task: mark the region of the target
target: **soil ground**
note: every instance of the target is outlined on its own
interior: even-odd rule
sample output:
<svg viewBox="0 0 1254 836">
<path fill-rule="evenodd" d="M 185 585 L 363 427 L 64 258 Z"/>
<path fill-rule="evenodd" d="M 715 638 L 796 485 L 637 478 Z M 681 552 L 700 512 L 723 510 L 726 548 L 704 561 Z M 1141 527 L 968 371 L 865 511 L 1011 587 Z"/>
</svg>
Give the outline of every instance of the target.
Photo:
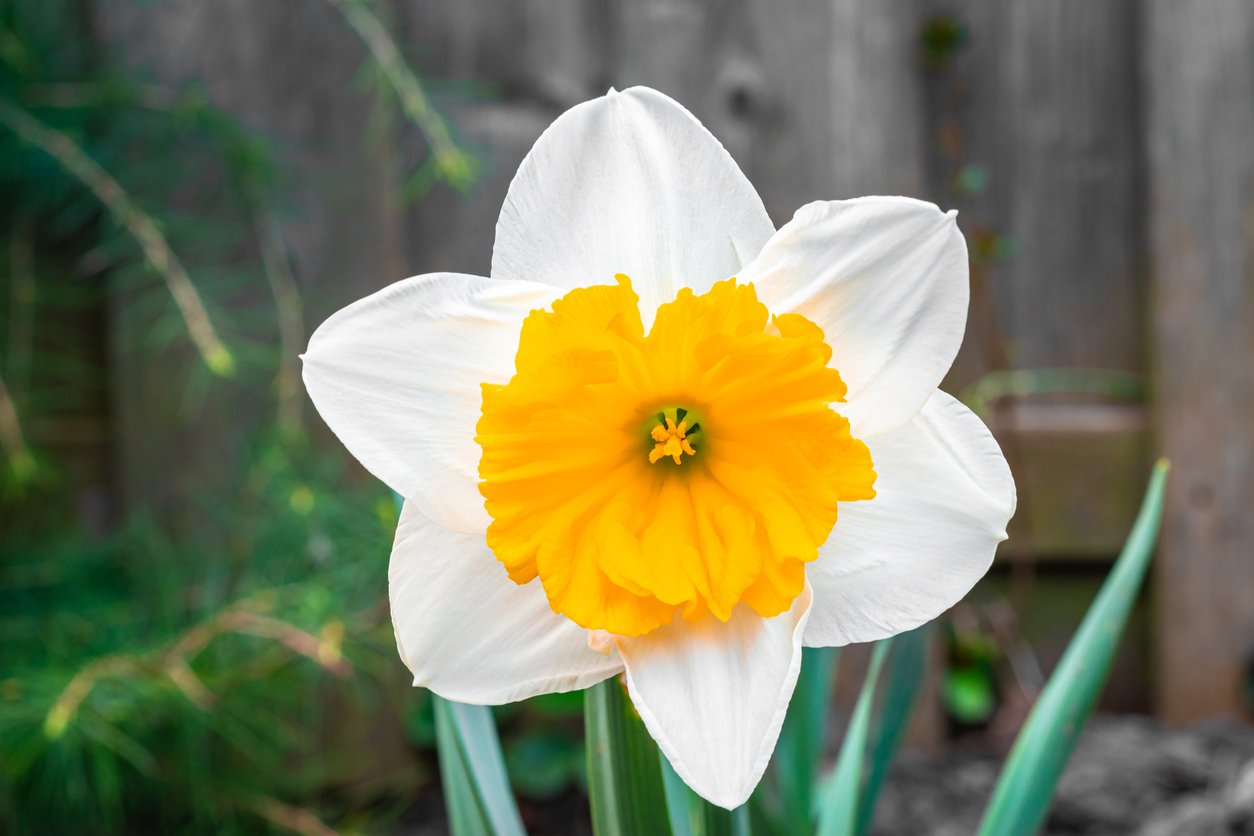
<svg viewBox="0 0 1254 836">
<path fill-rule="evenodd" d="M 1042 833 L 1049 836 L 1227 836 L 1254 834 L 1254 729 L 1227 722 L 1213 722 L 1188 730 L 1170 730 L 1147 716 L 1098 716 L 1090 722 L 1059 784 L 1054 804 Z M 1000 770 L 1000 759 L 954 744 L 940 760 L 907 753 L 896 762 L 878 805 L 872 836 L 969 836 L 974 833 Z"/>
<path fill-rule="evenodd" d="M 1218 721 L 1185 730 L 1168 729 L 1149 717 L 1129 715 L 1099 715 L 1090 722 L 1061 780 L 1042 836 L 1254 836 L 1254 728 Z M 1000 758 L 958 740 L 938 758 L 905 752 L 894 765 L 879 801 L 872 836 L 973 836 L 1000 769 Z M 591 836 L 586 799 L 573 789 L 550 801 L 519 804 L 530 836 Z M 440 790 L 432 785 L 415 808 L 399 836 L 442 836 L 447 830 Z"/>
</svg>

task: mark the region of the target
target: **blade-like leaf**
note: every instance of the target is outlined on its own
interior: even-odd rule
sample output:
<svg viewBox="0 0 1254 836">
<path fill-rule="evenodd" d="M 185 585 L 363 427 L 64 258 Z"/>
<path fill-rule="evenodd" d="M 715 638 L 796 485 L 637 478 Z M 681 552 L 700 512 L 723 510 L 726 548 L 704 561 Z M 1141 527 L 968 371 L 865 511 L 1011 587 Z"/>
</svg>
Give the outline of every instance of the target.
<svg viewBox="0 0 1254 836">
<path fill-rule="evenodd" d="M 879 711 L 872 723 L 867 764 L 859 802 L 856 832 L 861 836 L 870 830 L 877 800 L 889 767 L 896 755 L 909 724 L 925 676 L 932 633 L 929 623 L 895 638 L 879 690 Z"/>
<path fill-rule="evenodd" d="M 890 638 L 876 643 L 865 680 L 848 727 L 833 773 L 820 792 L 817 836 L 854 836 L 862 779 L 862 768 L 865 755 L 873 701 L 879 675 L 894 639 Z"/>
<path fill-rule="evenodd" d="M 667 810 L 673 836 L 750 836 L 748 808 L 744 805 L 730 811 L 707 802 L 685 784 L 659 748 L 658 754 L 666 797 Z"/>
<path fill-rule="evenodd" d="M 807 648 L 803 649 L 802 665 L 769 769 L 752 797 L 755 817 L 767 832 L 783 836 L 808 833 L 813 829 L 813 796 L 826 736 L 826 724 L 833 675 L 839 656 L 839 648 Z"/>
<path fill-rule="evenodd" d="M 585 690 L 585 729 L 588 764 L 588 784 L 594 832 L 598 836 L 667 836 L 670 832 L 667 802 L 658 750 L 617 677 L 612 677 Z"/>
<path fill-rule="evenodd" d="M 525 836 L 525 831 L 507 777 L 496 728 L 489 707 L 452 702 L 433 694 L 440 765 L 451 830 L 454 836 Z"/>
<path fill-rule="evenodd" d="M 475 796 L 472 778 L 465 760 L 447 702 L 438 697 L 434 697 L 435 725 L 438 759 L 450 830 L 454 836 L 493 836 L 484 811 Z"/>
<path fill-rule="evenodd" d="M 1124 548 L 1024 725 L 1008 758 L 978 831 L 981 836 L 1029 836 L 1038 830 L 1048 810 L 1058 780 L 1107 679 L 1118 644 L 1148 568 L 1162 515 L 1164 487 L 1169 465 L 1165 459 L 1158 460 L 1139 513 Z"/>
</svg>

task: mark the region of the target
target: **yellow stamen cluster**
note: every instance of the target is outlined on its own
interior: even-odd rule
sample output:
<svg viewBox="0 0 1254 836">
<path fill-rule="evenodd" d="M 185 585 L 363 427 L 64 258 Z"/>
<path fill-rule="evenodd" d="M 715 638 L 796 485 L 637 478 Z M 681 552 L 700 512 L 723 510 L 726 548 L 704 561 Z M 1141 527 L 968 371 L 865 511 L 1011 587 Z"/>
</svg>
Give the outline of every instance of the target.
<svg viewBox="0 0 1254 836">
<path fill-rule="evenodd" d="M 691 446 L 686 437 L 688 427 L 686 420 L 681 420 L 677 427 L 671 418 L 665 416 L 665 426 L 660 422 L 651 430 L 651 437 L 657 443 L 649 455 L 649 460 L 651 464 L 666 456 L 671 456 L 677 465 L 682 463 L 681 454 L 695 455 L 695 451 Z"/>
</svg>

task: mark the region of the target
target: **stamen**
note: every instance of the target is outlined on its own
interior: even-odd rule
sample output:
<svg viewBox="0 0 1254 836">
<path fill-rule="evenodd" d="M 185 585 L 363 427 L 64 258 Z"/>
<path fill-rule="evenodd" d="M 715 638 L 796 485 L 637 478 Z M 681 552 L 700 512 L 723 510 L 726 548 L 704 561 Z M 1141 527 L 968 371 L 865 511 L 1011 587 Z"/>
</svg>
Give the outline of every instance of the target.
<svg viewBox="0 0 1254 836">
<path fill-rule="evenodd" d="M 664 418 L 665 426 L 659 422 L 651 431 L 650 436 L 657 443 L 649 455 L 650 464 L 655 463 L 665 456 L 670 456 L 677 465 L 682 463 L 682 454 L 695 455 L 695 450 L 687 439 L 688 426 L 686 420 L 680 420 L 677 426 L 670 417 L 659 414 L 659 418 Z M 678 409 L 677 413 L 687 414 L 686 410 Z M 692 429 L 696 430 L 697 424 Z"/>
</svg>

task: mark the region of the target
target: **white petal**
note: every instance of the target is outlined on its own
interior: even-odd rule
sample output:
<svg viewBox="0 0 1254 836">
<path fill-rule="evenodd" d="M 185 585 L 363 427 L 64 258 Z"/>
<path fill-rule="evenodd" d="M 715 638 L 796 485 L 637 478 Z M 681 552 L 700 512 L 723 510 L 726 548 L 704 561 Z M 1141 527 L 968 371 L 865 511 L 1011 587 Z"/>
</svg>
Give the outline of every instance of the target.
<svg viewBox="0 0 1254 836">
<path fill-rule="evenodd" d="M 616 273 L 627 273 L 641 299 L 642 316 L 647 329 L 659 304 L 673 300 L 678 289 L 687 285 L 702 293 L 714 282 L 728 278 L 754 258 L 775 230 L 758 195 L 722 145 L 681 105 L 655 90 L 639 87 L 588 101 L 565 112 L 545 132 L 522 163 L 510 187 L 497 226 L 491 273 L 492 277 L 550 283 L 566 289 L 597 284 L 612 284 Z"/>
<path fill-rule="evenodd" d="M 401 658 L 415 675 L 414 685 L 426 687 L 448 699 L 475 704 L 498 704 L 523 699 L 537 694 L 581 689 L 621 672 L 623 665 L 616 653 L 604 655 L 589 648 L 588 631 L 551 610 L 539 579 L 522 586 L 513 583 L 487 546 L 484 536 L 453 533 L 424 517 L 411 502 L 404 503 L 389 567 L 389 593 L 393 622 Z"/>
<path fill-rule="evenodd" d="M 834 352 L 830 365 L 839 370 L 848 387 L 847 402 L 836 409 L 850 419 L 853 436 L 864 440 L 902 425 L 921 408 L 949 369 L 961 343 L 966 320 L 969 292 L 969 270 L 965 242 L 952 213 L 945 214 L 932 204 L 904 197 L 867 197 L 854 200 L 808 203 L 766 245 L 756 261 L 739 274 L 742 280 L 754 282 L 759 298 L 775 313 L 796 312 L 819 324 Z"/>
<path fill-rule="evenodd" d="M 1007 463 L 995 440 L 977 416 L 952 397 L 938 390 L 914 419 L 893 432 L 867 440 L 877 475 L 875 499 L 840 504 L 838 521 L 817 560 L 807 567 L 807 577 L 814 590 L 814 606 L 805 634 L 806 646 L 835 646 L 881 639 L 913 628 L 932 619 L 959 601 L 988 569 L 1016 504 L 1016 491 Z"/>
<path fill-rule="evenodd" d="M 303 357 L 305 386 L 319 413 L 348 449 L 368 470 L 442 526 L 465 533 L 483 533 L 490 521 L 477 488 L 480 447 L 473 441 L 481 407 L 481 383 L 506 383 L 512 377 L 522 321 L 531 310 L 548 306 L 561 292 L 549 285 L 505 281 L 455 274 L 432 274 L 400 281 L 335 313 L 316 330 Z"/>
<path fill-rule="evenodd" d="M 759 781 L 773 751 L 796 682 L 801 659 L 801 642 L 811 603 L 811 589 L 807 586 L 789 611 L 771 619 L 764 619 L 740 603 L 726 624 L 709 615 L 696 624 L 676 618 L 675 622 L 640 637 L 616 639 L 625 665 L 629 693 L 646 726 L 683 780 L 705 799 L 729 809 L 743 804 Z"/>
</svg>

